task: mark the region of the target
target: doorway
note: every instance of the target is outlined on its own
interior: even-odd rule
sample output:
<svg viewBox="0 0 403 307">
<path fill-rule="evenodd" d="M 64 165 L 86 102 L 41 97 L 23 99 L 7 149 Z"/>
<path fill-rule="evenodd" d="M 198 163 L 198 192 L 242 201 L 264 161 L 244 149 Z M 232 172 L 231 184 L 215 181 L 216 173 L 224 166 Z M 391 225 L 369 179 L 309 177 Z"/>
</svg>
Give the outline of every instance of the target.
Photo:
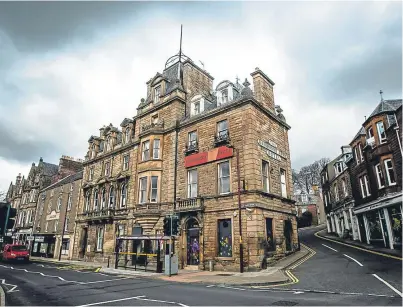
<svg viewBox="0 0 403 307">
<path fill-rule="evenodd" d="M 84 258 L 86 251 L 87 247 L 88 235 L 88 228 L 82 228 L 82 234 L 81 247 L 80 258 Z"/>
<path fill-rule="evenodd" d="M 292 251 L 292 225 L 291 220 L 285 220 L 284 223 L 284 234 L 286 246 L 286 251 Z"/>
<path fill-rule="evenodd" d="M 199 265 L 200 259 L 200 230 L 198 222 L 195 219 L 191 218 L 187 223 L 187 265 Z"/>
</svg>

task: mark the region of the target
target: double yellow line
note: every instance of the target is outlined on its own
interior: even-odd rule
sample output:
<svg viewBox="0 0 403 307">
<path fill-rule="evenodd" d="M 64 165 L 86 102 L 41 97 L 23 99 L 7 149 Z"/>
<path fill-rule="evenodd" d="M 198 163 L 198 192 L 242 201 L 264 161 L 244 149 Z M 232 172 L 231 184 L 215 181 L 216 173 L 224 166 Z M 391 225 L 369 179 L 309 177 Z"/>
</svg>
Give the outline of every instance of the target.
<svg viewBox="0 0 403 307">
<path fill-rule="evenodd" d="M 288 277 L 291 281 L 284 283 L 272 285 L 262 286 L 254 286 L 251 288 L 266 288 L 283 286 L 295 284 L 299 282 L 298 278 L 290 271 L 293 270 L 300 265 L 305 262 L 316 254 L 316 251 L 303 244 L 299 244 L 301 245 L 309 251 L 309 254 L 308 254 L 286 269 L 284 272 Z"/>
<path fill-rule="evenodd" d="M 319 231 L 314 234 L 314 235 L 319 238 L 325 240 L 336 243 L 342 245 L 357 249 L 363 251 L 381 256 L 398 260 L 402 261 L 403 259 L 400 257 L 382 253 L 370 250 L 352 245 L 335 240 L 328 238 L 325 237 L 318 234 L 321 231 Z"/>
</svg>

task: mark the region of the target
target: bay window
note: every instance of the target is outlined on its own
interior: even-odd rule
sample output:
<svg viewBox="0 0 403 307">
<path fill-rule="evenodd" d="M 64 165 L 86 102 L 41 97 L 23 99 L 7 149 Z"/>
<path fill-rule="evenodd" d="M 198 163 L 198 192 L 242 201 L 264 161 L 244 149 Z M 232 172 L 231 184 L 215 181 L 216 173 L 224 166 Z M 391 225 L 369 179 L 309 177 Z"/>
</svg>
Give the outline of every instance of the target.
<svg viewBox="0 0 403 307">
<path fill-rule="evenodd" d="M 391 159 L 386 159 L 388 160 L 384 160 L 385 170 L 387 176 L 386 176 L 388 181 L 388 185 L 390 186 L 392 185 L 396 185 L 395 175 L 393 166 L 392 161 Z"/>
<path fill-rule="evenodd" d="M 139 189 L 139 203 L 145 203 L 147 198 L 147 177 L 141 177 L 139 183 L 140 188 Z"/>
<path fill-rule="evenodd" d="M 157 202 L 158 200 L 158 177 L 156 176 L 151 176 L 151 202 Z"/>
<path fill-rule="evenodd" d="M 149 148 L 150 144 L 150 141 L 144 141 L 142 144 L 142 161 L 146 161 L 149 160 L 150 156 L 150 146 Z"/>
<path fill-rule="evenodd" d="M 160 139 L 154 139 L 153 144 L 153 159 L 159 159 L 160 157 Z"/>
<path fill-rule="evenodd" d="M 384 187 L 385 187 L 385 179 L 383 174 L 382 169 L 380 164 L 376 164 L 378 165 L 375 165 L 375 171 L 377 176 L 378 188 L 380 189 Z"/>
<path fill-rule="evenodd" d="M 380 121 L 376 123 L 377 130 L 380 144 L 385 143 L 386 141 L 386 135 L 384 127 L 383 121 Z"/>
</svg>

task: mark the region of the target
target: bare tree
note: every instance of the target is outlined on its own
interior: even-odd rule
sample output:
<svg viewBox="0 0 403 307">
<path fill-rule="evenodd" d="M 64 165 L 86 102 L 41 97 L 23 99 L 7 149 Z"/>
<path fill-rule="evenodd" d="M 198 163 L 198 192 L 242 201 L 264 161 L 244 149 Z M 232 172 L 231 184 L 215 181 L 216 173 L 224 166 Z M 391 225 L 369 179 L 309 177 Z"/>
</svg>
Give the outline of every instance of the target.
<svg viewBox="0 0 403 307">
<path fill-rule="evenodd" d="M 293 171 L 293 179 L 294 187 L 299 187 L 302 192 L 309 194 L 313 185 L 320 185 L 320 174 L 325 165 L 330 162 L 330 158 L 322 158 L 308 165 L 301 168 L 299 172 Z"/>
</svg>

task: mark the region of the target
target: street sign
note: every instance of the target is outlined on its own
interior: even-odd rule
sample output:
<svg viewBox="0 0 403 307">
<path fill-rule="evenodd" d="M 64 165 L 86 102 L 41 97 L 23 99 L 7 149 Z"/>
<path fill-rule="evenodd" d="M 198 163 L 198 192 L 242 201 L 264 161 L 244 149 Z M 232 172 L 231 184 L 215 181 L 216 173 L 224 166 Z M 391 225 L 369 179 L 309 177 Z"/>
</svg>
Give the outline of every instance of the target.
<svg viewBox="0 0 403 307">
<path fill-rule="evenodd" d="M 44 236 L 36 236 L 35 238 L 35 242 L 40 242 L 40 243 L 44 242 Z"/>
<path fill-rule="evenodd" d="M 33 236 L 27 236 L 27 240 L 29 241 L 33 241 L 35 237 Z"/>
</svg>

